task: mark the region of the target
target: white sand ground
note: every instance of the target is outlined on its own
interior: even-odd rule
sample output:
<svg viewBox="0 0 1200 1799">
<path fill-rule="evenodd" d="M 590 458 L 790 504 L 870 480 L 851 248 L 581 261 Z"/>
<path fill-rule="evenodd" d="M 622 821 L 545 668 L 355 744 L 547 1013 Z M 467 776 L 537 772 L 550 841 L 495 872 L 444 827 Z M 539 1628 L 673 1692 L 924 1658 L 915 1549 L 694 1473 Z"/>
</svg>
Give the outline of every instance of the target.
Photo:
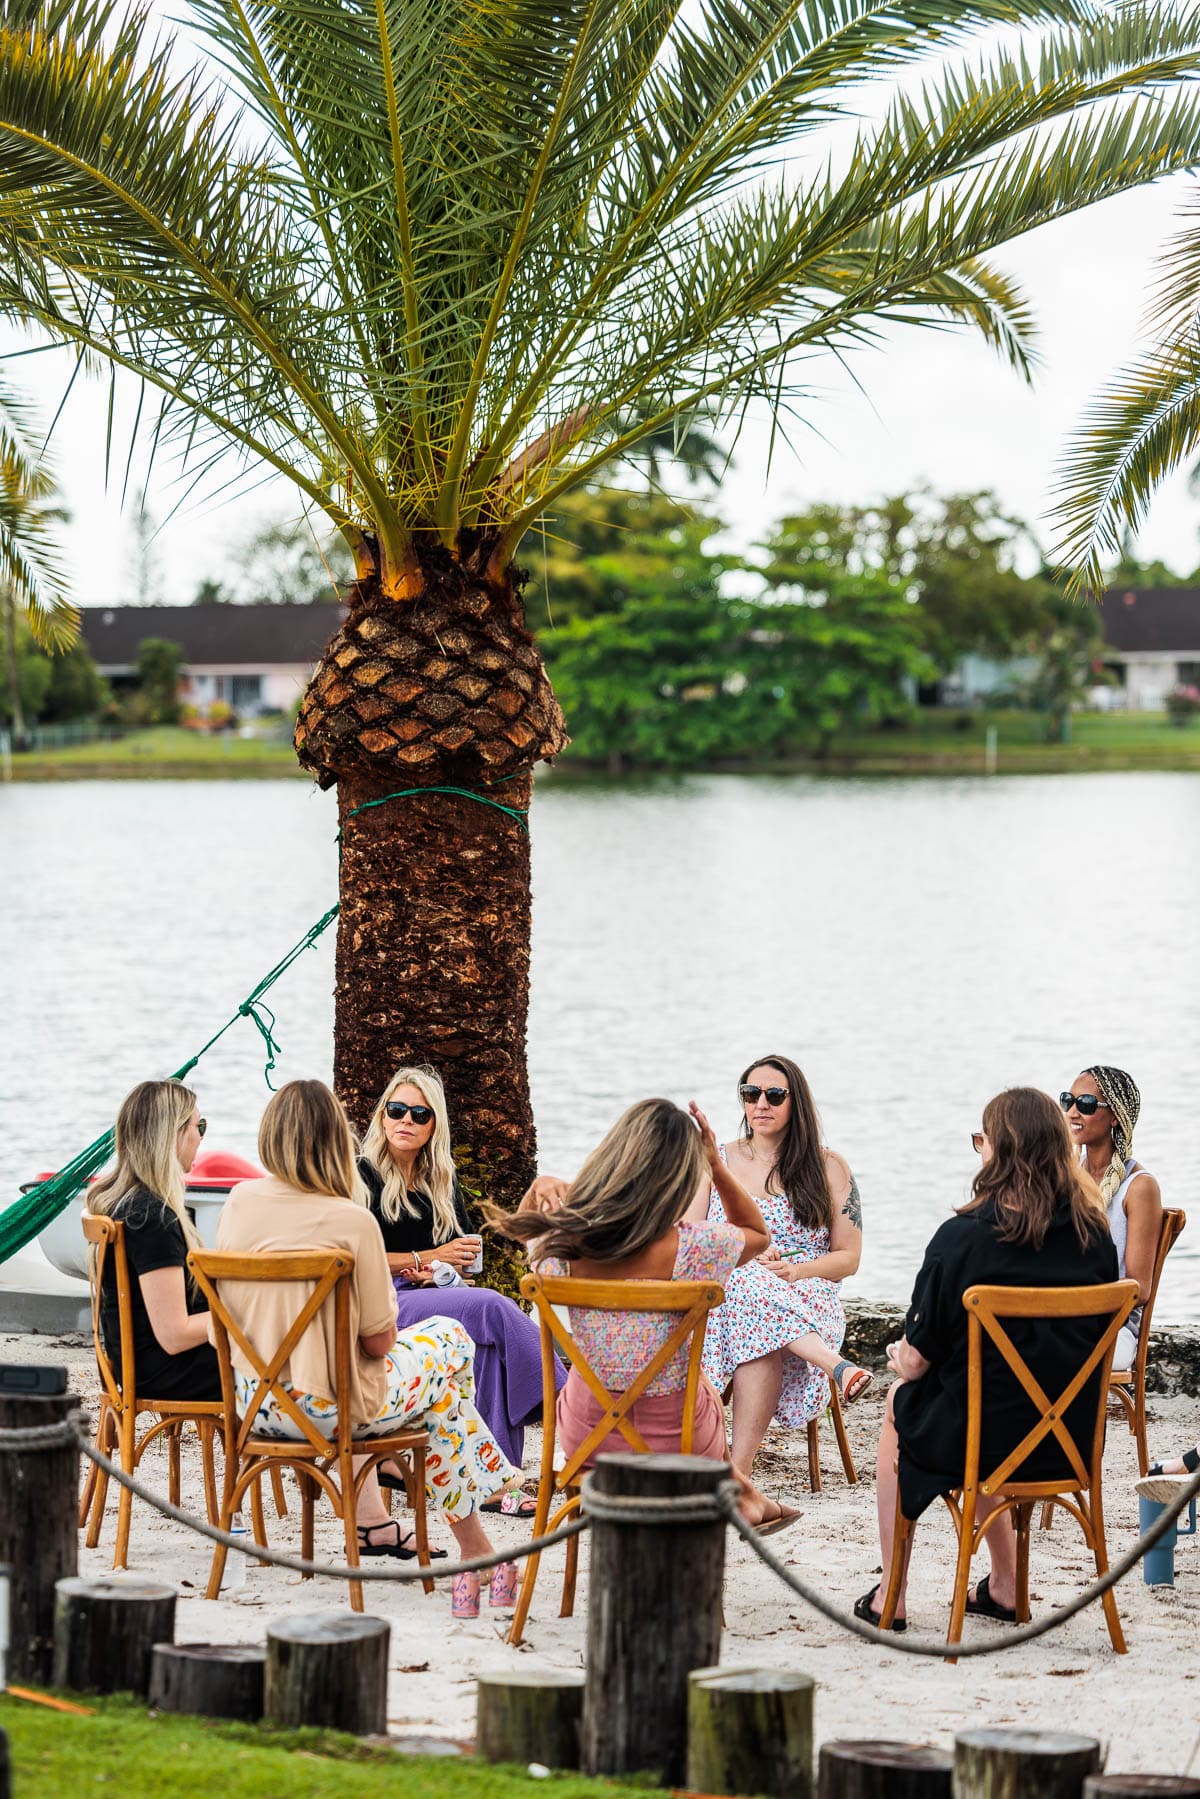
<svg viewBox="0 0 1200 1799">
<path fill-rule="evenodd" d="M 1000 1655 L 946 1665 L 863 1643 L 821 1618 L 781 1585 L 744 1544 L 730 1537 L 722 1663 L 797 1668 L 817 1679 L 817 1737 L 879 1737 L 949 1744 L 959 1728 L 993 1726 L 1071 1730 L 1097 1737 L 1107 1747 L 1109 1770 L 1180 1773 L 1200 1767 L 1200 1546 L 1180 1541 L 1175 1588 L 1148 1588 L 1138 1572 L 1117 1588 L 1130 1654 L 1114 1655 L 1097 1606 L 1042 1639 Z M 479 1622 L 454 1623 L 445 1586 L 427 1598 L 418 1586 L 369 1585 L 366 1608 L 392 1623 L 389 1721 L 395 1733 L 463 1742 L 474 1736 L 474 1675 L 507 1665 L 581 1667 L 587 1606 L 587 1551 L 585 1535 L 577 1608 L 571 1620 L 557 1617 L 563 1550 L 544 1556 L 525 1647 L 514 1651 L 504 1642 L 505 1626 L 482 1606 Z M 826 1491 L 809 1495 L 802 1437 L 776 1431 L 755 1470 L 764 1487 L 803 1506 L 801 1522 L 770 1542 L 796 1569 L 849 1609 L 878 1568 L 872 1473 L 884 1383 L 847 1414 L 861 1484 L 846 1486 L 830 1433 L 822 1433 Z M 129 1572 L 170 1580 L 178 1587 L 177 1640 L 261 1642 L 268 1622 L 285 1611 L 346 1607 L 347 1589 L 334 1581 L 303 1582 L 283 1571 L 252 1564 L 242 1599 L 204 1600 L 210 1557 L 205 1541 L 135 1501 Z M 912 1630 L 933 1633 L 945 1629 L 954 1538 L 949 1518 L 939 1506 L 919 1535 L 909 1595 Z M 1035 1616 L 1068 1598 L 1091 1575 L 1091 1559 L 1073 1522 L 1060 1510 L 1053 1531 L 1036 1534 L 1031 1565 Z M 1106 1459 L 1109 1550 L 1114 1559 L 1136 1536 L 1133 1439 L 1114 1417 Z M 92 1349 L 81 1339 L 0 1336 L 0 1360 L 67 1363 L 73 1385 L 94 1414 L 97 1387 Z M 1200 1407 L 1190 1398 L 1152 1401 L 1151 1450 L 1162 1455 L 1197 1438 Z M 100 1547 L 80 1552 L 80 1573 L 109 1571 L 115 1525 L 113 1492 Z M 340 1560 L 341 1528 L 318 1508 L 317 1555 Z M 298 1552 L 298 1517 L 275 1522 L 268 1498 L 268 1528 L 273 1545 Z M 203 1511 L 195 1450 L 185 1451 L 185 1497 Z M 143 1466 L 150 1482 L 166 1492 L 166 1459 L 152 1450 Z M 517 1542 L 526 1534 L 517 1520 L 496 1519 L 494 1540 Z M 453 1551 L 450 1533 L 431 1516 L 433 1539 Z M 537 1467 L 538 1433 L 528 1433 L 526 1466 Z M 997 1628 L 968 1619 L 967 1634 Z"/>
</svg>

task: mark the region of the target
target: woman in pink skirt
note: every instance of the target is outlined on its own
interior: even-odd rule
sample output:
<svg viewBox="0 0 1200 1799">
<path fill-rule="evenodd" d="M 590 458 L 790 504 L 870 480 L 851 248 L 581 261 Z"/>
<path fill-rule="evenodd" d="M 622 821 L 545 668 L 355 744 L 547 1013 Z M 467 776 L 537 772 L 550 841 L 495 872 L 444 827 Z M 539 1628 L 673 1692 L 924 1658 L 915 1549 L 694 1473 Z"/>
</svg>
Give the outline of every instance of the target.
<svg viewBox="0 0 1200 1799">
<path fill-rule="evenodd" d="M 733 1270 L 765 1250 L 769 1238 L 760 1210 L 722 1160 L 712 1130 L 694 1104 L 690 1116 L 666 1099 L 649 1099 L 632 1106 L 612 1128 L 570 1185 L 546 1176 L 533 1184 L 515 1215 L 491 1209 L 488 1222 L 525 1243 L 541 1272 L 585 1279 L 727 1281 Z M 630 1313 L 571 1307 L 571 1331 L 593 1368 L 612 1393 L 625 1391 L 668 1337 L 676 1317 L 661 1313 Z M 685 1344 L 630 1409 L 628 1417 L 652 1450 L 679 1451 L 688 1356 Z M 599 1404 L 573 1368 L 557 1401 L 557 1438 L 568 1456 L 588 1437 L 602 1415 Z M 718 1393 L 702 1378 L 697 1401 L 693 1453 L 722 1460 L 727 1458 L 723 1411 Z M 742 1514 L 765 1533 L 791 1522 L 798 1514 L 757 1492 L 734 1468 L 743 1485 Z M 723 1199 L 721 1220 L 687 1222 L 684 1216 L 700 1179 L 710 1180 Z M 628 1452 L 628 1441 L 614 1430 L 594 1452 Z"/>
</svg>

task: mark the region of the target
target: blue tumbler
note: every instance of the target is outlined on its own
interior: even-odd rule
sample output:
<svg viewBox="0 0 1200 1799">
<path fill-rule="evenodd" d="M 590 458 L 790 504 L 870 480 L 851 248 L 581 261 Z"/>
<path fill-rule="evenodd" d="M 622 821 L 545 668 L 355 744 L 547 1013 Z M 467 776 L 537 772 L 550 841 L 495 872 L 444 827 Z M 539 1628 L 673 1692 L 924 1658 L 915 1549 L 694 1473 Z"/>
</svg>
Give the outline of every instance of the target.
<svg viewBox="0 0 1200 1799">
<path fill-rule="evenodd" d="M 1196 1503 L 1193 1499 L 1188 1509 L 1188 1526 L 1180 1527 L 1177 1521 L 1142 1558 L 1144 1584 L 1173 1586 L 1175 1577 L 1174 1560 L 1177 1537 L 1196 1534 Z M 1155 1523 L 1166 1508 L 1162 1505 L 1139 1494 L 1139 1531 L 1143 1536 Z"/>
</svg>

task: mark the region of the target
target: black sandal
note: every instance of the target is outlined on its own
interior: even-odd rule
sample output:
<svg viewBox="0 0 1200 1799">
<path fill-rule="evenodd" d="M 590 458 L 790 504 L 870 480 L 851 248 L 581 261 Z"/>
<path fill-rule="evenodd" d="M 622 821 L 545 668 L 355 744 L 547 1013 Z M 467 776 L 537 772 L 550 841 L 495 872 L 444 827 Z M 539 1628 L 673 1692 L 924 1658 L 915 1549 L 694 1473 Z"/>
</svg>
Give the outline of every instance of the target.
<svg viewBox="0 0 1200 1799">
<path fill-rule="evenodd" d="M 1200 1470 L 1200 1449 L 1193 1448 L 1184 1452 L 1181 1457 L 1186 1474 L 1194 1474 Z M 1155 1462 L 1148 1468 L 1148 1477 L 1165 1475 L 1165 1471 L 1162 1462 Z M 1168 1478 L 1182 1478 L 1182 1476 L 1168 1476 Z"/>
<path fill-rule="evenodd" d="M 357 1525 L 359 1539 L 358 1548 L 360 1557 L 392 1557 L 403 1560 L 417 1559 L 415 1532 L 411 1531 L 402 1535 L 398 1521 L 393 1519 L 369 1526 Z M 395 1539 L 390 1543 L 383 1544 L 371 1542 L 372 1533 L 389 1529 L 395 1531 Z M 430 1549 L 430 1559 L 445 1559 L 447 1552 L 441 1549 Z"/>
<path fill-rule="evenodd" d="M 853 1607 L 853 1615 L 880 1630 L 884 1628 L 880 1621 L 882 1613 L 872 1610 L 871 1601 L 879 1592 L 878 1584 L 856 1601 Z M 896 1617 L 888 1628 L 896 1634 L 904 1634 L 907 1629 L 907 1619 Z"/>
<path fill-rule="evenodd" d="M 988 1618 L 998 1622 L 1013 1624 L 1017 1622 L 1016 1609 L 1004 1606 L 993 1599 L 990 1593 L 990 1575 L 986 1575 L 977 1582 L 975 1599 L 968 1596 L 965 1608 L 966 1614 Z"/>
</svg>

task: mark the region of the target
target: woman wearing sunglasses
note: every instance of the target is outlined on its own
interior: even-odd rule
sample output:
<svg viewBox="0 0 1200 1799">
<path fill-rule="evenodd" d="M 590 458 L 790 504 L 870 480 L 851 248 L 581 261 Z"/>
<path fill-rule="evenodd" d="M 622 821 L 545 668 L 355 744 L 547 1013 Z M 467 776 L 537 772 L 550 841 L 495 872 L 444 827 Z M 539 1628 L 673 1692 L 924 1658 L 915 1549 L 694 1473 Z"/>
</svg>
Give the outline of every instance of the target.
<svg viewBox="0 0 1200 1799">
<path fill-rule="evenodd" d="M 1109 1226 L 1118 1255 L 1121 1277 L 1138 1281 L 1138 1305 L 1118 1335 L 1113 1362 L 1114 1370 L 1130 1369 L 1138 1346 L 1143 1305 L 1150 1295 L 1163 1209 L 1158 1181 L 1132 1156 L 1133 1136 L 1140 1112 L 1140 1091 L 1130 1074 L 1111 1065 L 1094 1065 L 1084 1070 L 1060 1099 L 1072 1141 L 1079 1150 L 1081 1163 L 1095 1182 L 1108 1210 Z"/>
<path fill-rule="evenodd" d="M 193 1092 L 175 1080 L 144 1081 L 127 1096 L 118 1113 L 115 1132 L 117 1166 L 98 1181 L 86 1197 L 89 1212 L 122 1222 L 131 1290 L 137 1392 L 168 1400 L 217 1400 L 222 1396 L 217 1355 L 208 1340 L 208 1304 L 186 1275 L 186 1257 L 201 1241 L 185 1208 L 185 1176 L 191 1168 L 206 1129 Z M 101 1334 L 119 1380 L 122 1373 L 115 1259 L 110 1255 L 105 1260 L 100 1305 Z"/>
<path fill-rule="evenodd" d="M 756 1196 L 772 1238 L 764 1254 L 734 1271 L 726 1284 L 726 1301 L 710 1318 L 704 1352 L 704 1369 L 720 1393 L 732 1386 L 732 1456 L 737 1464 L 749 1471 L 773 1417 L 790 1429 L 804 1427 L 828 1405 L 828 1380 L 836 1379 L 843 1402 L 857 1401 L 871 1384 L 871 1374 L 839 1357 L 846 1322 L 838 1291 L 840 1281 L 857 1272 L 862 1248 L 861 1200 L 846 1160 L 823 1145 L 812 1093 L 800 1068 L 787 1057 L 771 1055 L 747 1067 L 737 1086 L 742 1109 L 741 1135 L 720 1147 L 720 1157 L 737 1180 Z M 724 1218 L 719 1191 L 706 1183 L 689 1210 L 689 1218 Z"/>
<path fill-rule="evenodd" d="M 359 1169 L 367 1188 L 370 1208 L 379 1223 L 395 1287 L 398 1329 L 404 1330 L 436 1316 L 457 1319 L 474 1342 L 476 1403 L 506 1458 L 519 1468 L 523 1458 L 525 1425 L 540 1413 L 542 1397 L 540 1346 L 538 1327 L 515 1302 L 485 1287 L 435 1284 L 436 1262 L 464 1276 L 481 1268 L 482 1244 L 466 1206 L 454 1168 L 444 1086 L 435 1071 L 426 1067 L 403 1067 L 394 1074 L 375 1109 L 361 1147 Z M 483 1508 L 531 1516 L 536 1508 L 532 1497 L 506 1491 Z M 403 1485 L 385 1470 L 384 1484 Z"/>
</svg>

